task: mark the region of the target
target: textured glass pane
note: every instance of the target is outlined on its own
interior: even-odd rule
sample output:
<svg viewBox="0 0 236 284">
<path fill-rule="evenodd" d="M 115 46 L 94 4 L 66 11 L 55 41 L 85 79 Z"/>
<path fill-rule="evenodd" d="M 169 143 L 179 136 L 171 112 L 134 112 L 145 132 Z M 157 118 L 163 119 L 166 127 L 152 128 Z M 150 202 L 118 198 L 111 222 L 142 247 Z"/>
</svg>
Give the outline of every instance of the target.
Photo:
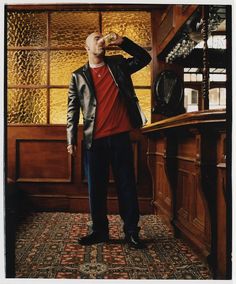
<svg viewBox="0 0 236 284">
<path fill-rule="evenodd" d="M 64 47 L 84 47 L 85 41 L 89 34 L 95 31 L 99 31 L 99 12 L 56 12 L 51 14 L 51 46 Z"/>
<path fill-rule="evenodd" d="M 148 123 L 151 123 L 151 90 L 147 89 L 135 89 L 135 92 L 139 100 L 139 103 L 144 113 L 148 120 Z"/>
<path fill-rule="evenodd" d="M 150 86 L 151 82 L 151 74 L 150 65 L 145 66 L 145 67 L 133 74 L 132 73 L 132 78 L 134 86 Z M 110 56 L 112 55 L 116 55 L 120 54 L 126 58 L 132 57 L 129 54 L 121 50 L 107 50 L 106 55 Z"/>
<path fill-rule="evenodd" d="M 47 123 L 47 94 L 46 89 L 8 89 L 8 123 L 13 124 L 23 123 L 32 124 L 43 124 Z"/>
<path fill-rule="evenodd" d="M 50 92 L 50 123 L 53 124 L 66 124 L 67 111 L 68 93 L 68 89 L 51 89 Z M 79 124 L 83 124 L 83 119 L 81 114 Z"/>
<path fill-rule="evenodd" d="M 148 65 L 146 66 L 140 70 L 132 74 L 132 78 L 134 86 L 150 86 L 151 82 L 150 66 Z"/>
<path fill-rule="evenodd" d="M 51 55 L 50 56 L 51 60 L 50 64 L 50 84 L 53 85 L 68 85 L 70 81 L 72 72 L 80 67 L 88 61 L 87 54 L 85 51 L 51 51 Z"/>
<path fill-rule="evenodd" d="M 50 123 L 55 124 L 65 124 L 66 122 L 67 105 L 68 89 L 51 89 L 50 92 Z"/>
<path fill-rule="evenodd" d="M 8 85 L 45 85 L 47 82 L 47 56 L 46 52 L 38 51 L 30 51 L 23 50 L 19 51 L 8 51 Z"/>
<path fill-rule="evenodd" d="M 132 56 L 130 55 L 126 52 L 120 49 L 118 50 L 107 49 L 106 51 L 106 55 L 108 56 L 117 55 L 121 55 L 126 58 L 128 58 Z"/>
<path fill-rule="evenodd" d="M 113 31 L 117 33 L 122 36 L 126 36 L 137 43 L 144 47 L 151 47 L 151 16 L 149 12 L 135 12 L 106 12 L 102 13 L 102 30 L 103 34 L 109 33 L 109 32 Z"/>
<path fill-rule="evenodd" d="M 7 12 L 7 42 L 8 46 L 47 46 L 47 15 L 46 13 L 16 12 Z"/>
</svg>

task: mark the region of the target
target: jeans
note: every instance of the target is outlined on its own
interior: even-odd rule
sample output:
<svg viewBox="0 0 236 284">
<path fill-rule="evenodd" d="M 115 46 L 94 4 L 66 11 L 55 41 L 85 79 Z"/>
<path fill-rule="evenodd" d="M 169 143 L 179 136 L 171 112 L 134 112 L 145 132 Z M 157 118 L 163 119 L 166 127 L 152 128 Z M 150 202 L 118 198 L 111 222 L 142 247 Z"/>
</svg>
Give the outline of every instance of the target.
<svg viewBox="0 0 236 284">
<path fill-rule="evenodd" d="M 89 195 L 90 211 L 93 224 L 92 227 L 93 232 L 104 235 L 109 233 L 108 225 L 107 210 L 107 189 L 109 174 L 109 165 L 111 164 L 116 186 L 119 205 L 119 212 L 124 224 L 123 229 L 125 234 L 138 233 L 139 211 L 135 180 L 134 170 L 133 153 L 128 131 L 123 133 L 94 140 L 92 146 L 89 150 L 85 149 L 85 172 L 87 176 L 88 182 Z"/>
</svg>

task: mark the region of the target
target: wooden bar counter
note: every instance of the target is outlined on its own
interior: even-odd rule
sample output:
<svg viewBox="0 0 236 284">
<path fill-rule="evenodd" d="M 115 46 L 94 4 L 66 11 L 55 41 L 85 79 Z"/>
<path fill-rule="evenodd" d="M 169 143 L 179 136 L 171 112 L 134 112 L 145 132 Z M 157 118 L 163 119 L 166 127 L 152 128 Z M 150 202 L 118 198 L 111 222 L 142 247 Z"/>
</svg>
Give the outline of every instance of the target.
<svg viewBox="0 0 236 284">
<path fill-rule="evenodd" d="M 148 139 L 147 160 L 152 179 L 153 204 L 156 214 L 160 214 L 173 229 L 176 236 L 180 236 L 188 240 L 197 251 L 208 261 L 212 268 L 214 274 L 214 278 L 227 278 L 227 263 L 229 256 L 229 252 L 227 252 L 227 243 L 230 239 L 227 233 L 227 205 L 232 200 L 227 200 L 226 175 L 226 114 L 225 110 L 209 110 L 182 114 L 153 123 L 143 128 L 142 132 Z"/>
</svg>

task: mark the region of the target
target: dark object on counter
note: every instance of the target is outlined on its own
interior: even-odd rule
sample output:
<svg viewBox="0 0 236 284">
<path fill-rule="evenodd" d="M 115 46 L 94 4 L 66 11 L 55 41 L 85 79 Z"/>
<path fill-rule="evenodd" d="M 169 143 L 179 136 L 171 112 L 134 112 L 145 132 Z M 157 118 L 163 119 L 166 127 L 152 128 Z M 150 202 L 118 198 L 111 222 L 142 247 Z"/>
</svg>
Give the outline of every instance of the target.
<svg viewBox="0 0 236 284">
<path fill-rule="evenodd" d="M 157 77 L 154 88 L 155 101 L 155 105 L 152 111 L 155 114 L 161 114 L 169 117 L 177 115 L 185 112 L 184 105 L 183 107 L 184 101 L 183 103 L 184 95 L 183 82 L 174 71 L 170 70 L 163 70 Z"/>
</svg>

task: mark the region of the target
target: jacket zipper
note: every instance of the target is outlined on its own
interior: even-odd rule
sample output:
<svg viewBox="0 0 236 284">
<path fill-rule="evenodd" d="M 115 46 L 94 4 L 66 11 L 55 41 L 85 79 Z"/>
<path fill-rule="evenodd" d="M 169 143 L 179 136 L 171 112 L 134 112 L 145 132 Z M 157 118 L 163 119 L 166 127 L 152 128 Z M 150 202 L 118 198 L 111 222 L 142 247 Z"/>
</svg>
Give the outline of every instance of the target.
<svg viewBox="0 0 236 284">
<path fill-rule="evenodd" d="M 108 64 L 107 64 L 109 71 L 117 87 L 119 87 L 117 82 Z"/>
</svg>

